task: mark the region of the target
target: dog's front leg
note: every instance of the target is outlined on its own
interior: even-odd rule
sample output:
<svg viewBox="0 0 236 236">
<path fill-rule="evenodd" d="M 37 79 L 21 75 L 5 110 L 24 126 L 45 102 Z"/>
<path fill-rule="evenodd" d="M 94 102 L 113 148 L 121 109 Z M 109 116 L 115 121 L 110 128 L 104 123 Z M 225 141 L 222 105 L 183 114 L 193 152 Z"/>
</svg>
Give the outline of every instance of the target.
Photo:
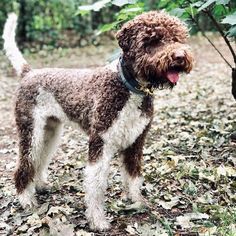
<svg viewBox="0 0 236 236">
<path fill-rule="evenodd" d="M 87 165 L 85 169 L 85 178 L 84 182 L 85 192 L 85 201 L 87 208 L 86 212 L 86 216 L 89 222 L 91 230 L 92 229 L 101 231 L 109 228 L 109 224 L 106 219 L 104 209 L 104 196 L 107 186 L 107 179 L 109 172 L 110 159 L 111 159 L 114 153 L 104 144 L 102 139 L 98 136 L 90 138 L 89 145 L 89 160 Z"/>
<path fill-rule="evenodd" d="M 141 174 L 141 167 L 143 155 L 143 148 L 147 131 L 149 130 L 149 124 L 144 131 L 136 140 L 133 144 L 121 152 L 122 163 L 121 172 L 122 179 L 124 186 L 125 197 L 131 198 L 130 199 L 134 202 L 140 202 L 146 205 L 146 201 L 145 200 L 142 196 L 140 188 L 141 188 L 143 182 L 143 178 Z"/>
</svg>

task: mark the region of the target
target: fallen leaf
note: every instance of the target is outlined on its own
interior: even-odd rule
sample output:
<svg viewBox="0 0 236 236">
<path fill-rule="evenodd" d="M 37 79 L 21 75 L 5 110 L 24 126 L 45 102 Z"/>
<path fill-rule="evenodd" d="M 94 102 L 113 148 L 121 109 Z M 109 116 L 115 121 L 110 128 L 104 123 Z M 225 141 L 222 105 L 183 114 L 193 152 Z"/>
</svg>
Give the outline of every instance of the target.
<svg viewBox="0 0 236 236">
<path fill-rule="evenodd" d="M 176 217 L 176 224 L 181 226 L 181 227 L 186 229 L 194 227 L 195 224 L 191 221 L 196 220 L 200 220 L 209 219 L 209 215 L 208 215 L 204 213 L 187 213 L 182 216 L 180 216 Z"/>
<path fill-rule="evenodd" d="M 158 204 L 161 206 L 165 209 L 171 210 L 169 209 L 171 209 L 179 203 L 179 198 L 177 195 L 176 197 L 172 197 L 170 201 L 161 201 L 163 200 L 158 201 Z"/>
</svg>

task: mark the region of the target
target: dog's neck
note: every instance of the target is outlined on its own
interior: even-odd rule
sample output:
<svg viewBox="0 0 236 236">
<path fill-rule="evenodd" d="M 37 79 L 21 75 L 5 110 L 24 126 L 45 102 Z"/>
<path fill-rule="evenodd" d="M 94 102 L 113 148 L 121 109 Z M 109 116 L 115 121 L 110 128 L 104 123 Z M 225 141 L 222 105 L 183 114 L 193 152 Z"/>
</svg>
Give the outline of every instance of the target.
<svg viewBox="0 0 236 236">
<path fill-rule="evenodd" d="M 137 94 L 141 96 L 147 96 L 152 95 L 148 89 L 148 91 L 142 87 L 138 81 L 137 81 L 133 72 L 133 69 L 131 65 L 124 59 L 122 55 L 119 57 L 118 68 L 119 78 L 128 89 L 132 92 Z"/>
</svg>

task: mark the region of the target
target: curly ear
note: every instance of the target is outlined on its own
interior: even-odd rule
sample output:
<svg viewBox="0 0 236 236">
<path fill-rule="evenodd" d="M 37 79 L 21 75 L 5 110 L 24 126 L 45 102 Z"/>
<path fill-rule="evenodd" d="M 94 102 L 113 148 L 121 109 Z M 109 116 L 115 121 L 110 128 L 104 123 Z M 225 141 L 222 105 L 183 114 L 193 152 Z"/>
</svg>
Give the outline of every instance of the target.
<svg viewBox="0 0 236 236">
<path fill-rule="evenodd" d="M 131 31 L 130 29 L 126 27 L 122 27 L 118 32 L 117 31 L 116 38 L 120 47 L 121 47 L 124 52 L 128 51 L 130 47 L 131 42 L 130 38 L 131 40 Z"/>
</svg>

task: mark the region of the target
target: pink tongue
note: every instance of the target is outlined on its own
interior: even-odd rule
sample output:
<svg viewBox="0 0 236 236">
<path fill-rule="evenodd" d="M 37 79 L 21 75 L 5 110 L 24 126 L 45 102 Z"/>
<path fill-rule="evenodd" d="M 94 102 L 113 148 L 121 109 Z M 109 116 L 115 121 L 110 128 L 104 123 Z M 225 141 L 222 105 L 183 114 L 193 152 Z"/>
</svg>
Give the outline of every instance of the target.
<svg viewBox="0 0 236 236">
<path fill-rule="evenodd" d="M 176 83 L 179 79 L 179 75 L 178 72 L 170 71 L 168 72 L 167 73 L 167 77 L 172 83 Z"/>
</svg>

